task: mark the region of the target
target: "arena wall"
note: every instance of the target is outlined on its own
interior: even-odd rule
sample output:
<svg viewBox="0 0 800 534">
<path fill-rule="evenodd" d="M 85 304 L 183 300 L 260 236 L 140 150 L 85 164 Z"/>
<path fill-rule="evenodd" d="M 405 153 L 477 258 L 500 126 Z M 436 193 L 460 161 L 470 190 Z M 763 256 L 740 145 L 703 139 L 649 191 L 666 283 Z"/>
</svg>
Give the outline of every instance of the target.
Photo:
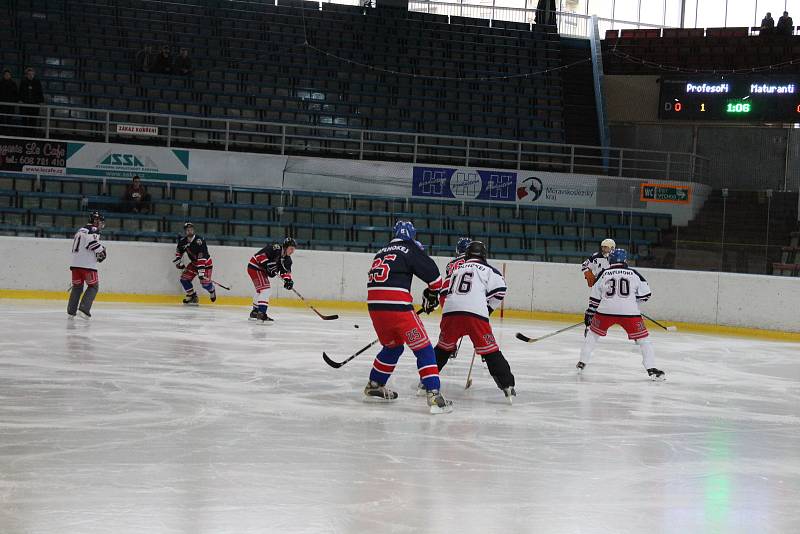
<svg viewBox="0 0 800 534">
<path fill-rule="evenodd" d="M 644 306 L 645 313 L 662 321 L 749 328 L 800 333 L 800 279 L 754 275 L 650 269 L 641 269 L 652 286 L 654 298 Z M 509 288 L 505 309 L 511 315 L 526 317 L 537 311 L 581 316 L 587 304 L 587 289 L 578 265 L 508 261 L 493 263 L 505 273 Z M 69 279 L 70 240 L 57 239 L 0 237 L 0 284 L 5 296 L 45 297 L 66 299 Z M 100 267 L 101 295 L 117 294 L 122 301 L 133 295 L 158 296 L 174 296 L 176 304 L 182 295 L 177 272 L 172 263 L 174 247 L 168 244 L 129 242 L 107 242 L 109 257 Z M 338 303 L 364 303 L 366 298 L 365 275 L 371 263 L 371 254 L 299 250 L 294 257 L 294 275 L 297 289 L 308 299 Z M 252 293 L 252 286 L 244 268 L 254 250 L 240 247 L 213 247 L 214 279 L 232 286 L 231 292 L 220 291 L 220 304 L 245 304 Z M 296 300 L 295 296 L 278 287 L 273 294 L 274 299 Z M 420 296 L 423 286 L 416 281 L 413 294 Z M 449 258 L 436 258 L 442 269 Z"/>
</svg>

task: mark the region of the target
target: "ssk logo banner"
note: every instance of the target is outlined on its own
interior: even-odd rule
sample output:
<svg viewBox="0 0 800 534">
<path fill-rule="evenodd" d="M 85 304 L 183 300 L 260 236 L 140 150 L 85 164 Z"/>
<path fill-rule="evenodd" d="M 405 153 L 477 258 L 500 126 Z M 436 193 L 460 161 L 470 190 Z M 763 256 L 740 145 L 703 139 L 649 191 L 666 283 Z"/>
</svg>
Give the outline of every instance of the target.
<svg viewBox="0 0 800 534">
<path fill-rule="evenodd" d="M 144 179 L 186 181 L 189 173 L 189 151 L 169 148 L 95 143 L 68 143 L 67 173 L 80 175 L 123 178 L 137 175 Z"/>
</svg>

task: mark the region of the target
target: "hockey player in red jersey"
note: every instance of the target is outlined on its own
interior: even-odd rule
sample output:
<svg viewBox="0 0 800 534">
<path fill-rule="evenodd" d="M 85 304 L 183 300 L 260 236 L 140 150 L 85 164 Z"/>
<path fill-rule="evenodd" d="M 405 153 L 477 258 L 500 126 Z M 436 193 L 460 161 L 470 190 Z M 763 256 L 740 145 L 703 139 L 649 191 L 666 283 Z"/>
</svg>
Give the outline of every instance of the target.
<svg viewBox="0 0 800 534">
<path fill-rule="evenodd" d="M 177 269 L 182 271 L 180 281 L 186 293 L 183 303 L 189 305 L 195 305 L 200 301 L 191 281 L 197 276 L 202 286 L 208 293 L 212 302 L 216 301 L 216 292 L 212 282 L 213 264 L 205 240 L 195 233 L 194 225 L 190 222 L 185 222 L 184 227 L 185 236 L 179 239 L 173 261 Z M 184 253 L 190 262 L 184 265 L 182 261 Z"/>
<path fill-rule="evenodd" d="M 581 373 L 591 359 L 594 348 L 599 338 L 607 335 L 607 329 L 614 325 L 620 325 L 628 333 L 628 338 L 635 341 L 640 348 L 643 358 L 642 362 L 649 376 L 656 381 L 665 379 L 664 372 L 655 367 L 655 355 L 639 307 L 639 302 L 645 302 L 651 297 L 651 291 L 647 282 L 641 274 L 627 265 L 627 252 L 622 249 L 615 249 L 608 255 L 609 267 L 601 272 L 592 288 L 589 305 L 586 311 L 584 321 L 589 330 L 586 335 L 579 362 L 575 365 Z"/>
<path fill-rule="evenodd" d="M 70 265 L 72 284 L 67 310 L 69 316 L 74 317 L 79 313 L 82 318 L 87 319 L 91 317 L 91 308 L 94 300 L 99 290 L 99 280 L 97 270 L 97 265 L 106 259 L 107 254 L 105 248 L 100 242 L 100 233 L 104 225 L 104 217 L 96 211 L 90 214 L 88 224 L 77 230 L 72 243 L 72 260 Z M 84 281 L 87 285 L 84 293 Z"/>
<path fill-rule="evenodd" d="M 250 313 L 250 319 L 266 324 L 274 321 L 267 314 L 271 287 L 269 279 L 278 276 L 282 279 L 286 290 L 292 290 L 294 283 L 291 272 L 292 262 L 291 257 L 297 247 L 297 241 L 291 237 L 286 237 L 282 244 L 277 242 L 270 244 L 256 252 L 250 259 L 247 267 L 247 271 L 255 287 L 255 294 L 253 300 L 253 307 Z"/>
<path fill-rule="evenodd" d="M 460 237 L 457 242 L 456 249 L 456 256 L 446 265 L 445 272 L 445 276 L 443 280 L 443 285 L 442 290 L 440 293 L 440 300 L 447 292 L 449 288 L 449 282 L 453 271 L 465 262 L 465 258 L 464 256 L 467 248 L 472 241 L 470 237 Z"/>
<path fill-rule="evenodd" d="M 412 307 L 411 283 L 414 275 L 427 284 L 424 294 L 423 310 L 429 313 L 439 305 L 438 294 L 442 286 L 442 280 L 438 268 L 431 258 L 426 255 L 415 241 L 416 230 L 410 221 L 398 221 L 393 230 L 394 238 L 376 254 L 368 274 L 368 307 L 371 320 L 383 348 L 375 358 L 368 383 L 364 390 L 365 400 L 390 401 L 397 399 L 397 392 L 385 387 L 407 343 L 416 356 L 419 376 L 426 389 L 429 409 L 432 414 L 452 412 L 452 402 L 444 398 L 440 391 L 440 383 L 435 354 L 425 329 Z"/>
<path fill-rule="evenodd" d="M 435 349 L 438 367 L 441 372 L 455 350 L 458 342 L 464 336 L 469 336 L 477 353 L 485 361 L 491 375 L 510 403 L 515 395 L 515 380 L 508 363 L 498 346 L 489 321 L 489 316 L 500 304 L 504 298 L 507 290 L 505 281 L 501 273 L 487 263 L 487 249 L 481 241 L 472 241 L 465 251 L 464 261 L 450 274 L 447 294 L 443 296 L 444 301 L 439 340 Z"/>
</svg>

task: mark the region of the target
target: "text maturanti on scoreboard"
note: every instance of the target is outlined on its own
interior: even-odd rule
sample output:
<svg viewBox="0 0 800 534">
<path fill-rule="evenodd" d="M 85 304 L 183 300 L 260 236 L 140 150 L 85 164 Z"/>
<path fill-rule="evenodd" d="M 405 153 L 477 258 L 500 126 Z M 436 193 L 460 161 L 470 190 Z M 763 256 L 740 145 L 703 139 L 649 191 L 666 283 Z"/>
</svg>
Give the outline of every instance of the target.
<svg viewBox="0 0 800 534">
<path fill-rule="evenodd" d="M 800 123 L 800 76 L 751 74 L 747 75 L 710 76 L 702 75 L 665 76 L 660 79 L 659 118 L 669 120 L 702 121 L 774 122 L 793 123 Z"/>
</svg>

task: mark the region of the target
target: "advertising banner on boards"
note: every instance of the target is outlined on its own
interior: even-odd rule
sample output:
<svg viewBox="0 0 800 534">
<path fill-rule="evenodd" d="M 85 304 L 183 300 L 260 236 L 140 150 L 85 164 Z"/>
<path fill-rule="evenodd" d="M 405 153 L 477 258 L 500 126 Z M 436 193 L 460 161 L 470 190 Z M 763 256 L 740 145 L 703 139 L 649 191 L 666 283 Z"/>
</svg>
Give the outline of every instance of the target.
<svg viewBox="0 0 800 534">
<path fill-rule="evenodd" d="M 66 171 L 67 142 L 63 142 L 10 138 L 0 138 L 0 171 L 13 172 L 19 172 L 43 175 L 64 175 Z"/>
<path fill-rule="evenodd" d="M 98 143 L 75 143 L 69 142 L 67 154 L 67 173 L 72 174 L 103 177 L 129 177 L 137 175 L 144 179 L 180 181 L 187 181 L 189 172 L 189 150 L 160 147 Z"/>
<path fill-rule="evenodd" d="M 512 202 L 516 200 L 515 191 L 517 183 L 517 171 L 499 170 L 485 170 L 465 168 L 425 167 L 415 166 L 413 169 L 412 196 L 423 197 L 448 198 L 462 200 L 480 200 L 498 202 Z"/>
</svg>

